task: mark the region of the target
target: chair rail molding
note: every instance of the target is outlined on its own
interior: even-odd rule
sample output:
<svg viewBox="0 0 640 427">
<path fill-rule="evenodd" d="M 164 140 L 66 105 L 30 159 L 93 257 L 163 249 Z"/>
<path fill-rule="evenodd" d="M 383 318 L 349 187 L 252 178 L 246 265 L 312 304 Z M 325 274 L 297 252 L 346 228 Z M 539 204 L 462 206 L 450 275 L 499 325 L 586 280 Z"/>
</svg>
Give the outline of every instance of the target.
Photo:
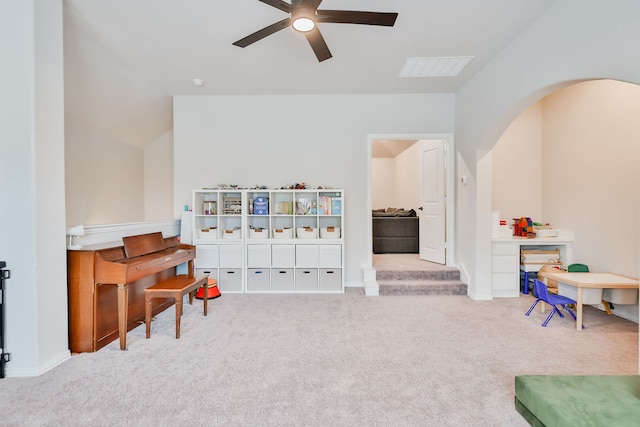
<svg viewBox="0 0 640 427">
<path fill-rule="evenodd" d="M 98 245 L 114 243 L 115 244 L 122 244 L 121 239 L 126 236 L 142 234 L 161 231 L 164 237 L 176 236 L 180 234 L 180 219 L 172 220 L 150 221 L 115 224 L 91 225 L 84 225 L 85 235 L 77 237 L 77 242 L 84 246 Z"/>
</svg>

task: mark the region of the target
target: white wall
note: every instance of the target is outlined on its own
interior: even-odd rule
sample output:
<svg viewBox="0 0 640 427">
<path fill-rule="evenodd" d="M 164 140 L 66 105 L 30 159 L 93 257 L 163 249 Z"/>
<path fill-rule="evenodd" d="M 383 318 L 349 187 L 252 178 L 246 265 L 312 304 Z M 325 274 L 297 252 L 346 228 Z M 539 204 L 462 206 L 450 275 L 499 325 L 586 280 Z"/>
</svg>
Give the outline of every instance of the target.
<svg viewBox="0 0 640 427">
<path fill-rule="evenodd" d="M 640 86 L 616 81 L 604 80 L 581 83 L 556 92 L 544 99 L 543 202 L 543 211 L 546 217 L 563 228 L 572 228 L 575 234 L 574 261 L 589 265 L 591 271 L 610 271 L 638 278 L 640 269 L 638 243 L 640 239 L 639 212 L 640 178 L 637 165 L 640 158 L 640 128 L 636 125 L 640 112 Z M 638 306 L 615 305 L 614 313 L 638 321 Z"/>
<path fill-rule="evenodd" d="M 66 169 L 66 220 L 68 227 L 80 224 L 91 225 L 134 222 L 144 220 L 144 151 L 140 148 L 112 139 L 106 134 L 86 129 L 81 124 L 66 120 Z"/>
<path fill-rule="evenodd" d="M 169 219 L 167 218 L 173 218 L 173 130 L 163 135 L 155 141 L 144 148 L 144 219 L 148 221 Z"/>
<path fill-rule="evenodd" d="M 396 186 L 395 190 L 396 194 L 396 205 L 391 207 L 403 208 L 407 210 L 413 209 L 417 211 L 420 205 L 420 185 L 421 179 L 420 168 L 421 160 L 420 143 L 415 143 L 396 157 L 396 177 L 395 182 Z"/>
<path fill-rule="evenodd" d="M 538 222 L 548 222 L 542 212 L 542 127 L 542 104 L 537 102 L 515 119 L 498 141 L 492 151 L 493 164 L 492 183 L 492 210 L 499 210 L 502 218 L 510 225 L 513 218 L 529 217 Z"/>
<path fill-rule="evenodd" d="M 372 158 L 372 209 L 400 208 L 417 210 L 419 206 L 420 159 L 419 144 L 414 144 L 402 152 L 394 158 Z"/>
<path fill-rule="evenodd" d="M 191 189 L 226 183 L 246 186 L 261 185 L 276 186 L 304 182 L 312 186 L 333 186 L 345 189 L 345 207 L 346 281 L 348 285 L 363 286 L 362 265 L 369 263 L 367 241 L 367 220 L 370 216 L 367 204 L 368 134 L 404 134 L 449 133 L 453 128 L 454 97 L 449 94 L 414 95 L 218 96 L 175 96 L 174 104 L 174 214 L 178 215 L 184 204 L 191 204 Z"/>
<path fill-rule="evenodd" d="M 372 168 L 372 209 L 383 209 L 396 206 L 395 197 L 396 195 L 395 190 L 396 186 L 395 179 L 396 163 L 395 158 L 373 158 L 371 166 Z"/>
<path fill-rule="evenodd" d="M 24 0 L 0 3 L 0 49 L 5 60 L 0 68 L 0 115 L 4 118 L 0 130 L 0 141 L 3 162 L 0 168 L 0 180 L 3 184 L 2 205 L 0 212 L 0 260 L 6 261 L 12 276 L 7 282 L 4 304 L 6 310 L 5 351 L 11 354 L 11 360 L 6 366 L 8 376 L 33 376 L 41 374 L 69 357 L 67 338 L 67 313 L 64 186 L 63 60 L 62 55 L 62 0 Z"/>
</svg>

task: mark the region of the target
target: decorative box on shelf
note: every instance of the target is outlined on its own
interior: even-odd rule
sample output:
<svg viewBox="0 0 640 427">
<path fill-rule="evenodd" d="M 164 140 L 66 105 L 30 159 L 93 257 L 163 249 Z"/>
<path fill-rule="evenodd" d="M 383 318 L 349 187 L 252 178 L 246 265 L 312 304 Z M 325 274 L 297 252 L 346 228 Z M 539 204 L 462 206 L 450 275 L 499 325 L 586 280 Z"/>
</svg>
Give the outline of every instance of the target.
<svg viewBox="0 0 640 427">
<path fill-rule="evenodd" d="M 256 215 L 268 215 L 268 210 L 269 212 L 268 205 L 268 199 L 267 199 L 263 197 L 259 197 L 254 200 L 253 205 L 253 214 Z"/>
<path fill-rule="evenodd" d="M 228 239 L 240 239 L 241 237 L 241 229 L 239 228 L 235 228 L 233 229 L 227 229 L 223 230 L 223 238 Z"/>
<path fill-rule="evenodd" d="M 254 239 L 265 239 L 269 238 L 269 231 L 268 229 L 260 228 L 251 228 L 249 231 L 249 238 Z"/>
<path fill-rule="evenodd" d="M 293 229 L 291 228 L 274 228 L 273 231 L 273 238 L 278 239 L 289 239 L 293 238 Z"/>
<path fill-rule="evenodd" d="M 200 239 L 214 239 L 218 238 L 217 233 L 218 235 L 217 230 L 218 231 L 216 227 L 210 227 L 212 228 L 208 228 L 200 229 L 198 233 Z"/>
<path fill-rule="evenodd" d="M 320 238 L 333 239 L 339 239 L 340 237 L 340 227 L 335 227 L 331 226 L 333 227 L 322 227 L 320 230 Z"/>
<path fill-rule="evenodd" d="M 314 239 L 318 238 L 318 229 L 314 227 L 298 227 L 297 230 L 297 237 L 301 239 Z"/>
</svg>

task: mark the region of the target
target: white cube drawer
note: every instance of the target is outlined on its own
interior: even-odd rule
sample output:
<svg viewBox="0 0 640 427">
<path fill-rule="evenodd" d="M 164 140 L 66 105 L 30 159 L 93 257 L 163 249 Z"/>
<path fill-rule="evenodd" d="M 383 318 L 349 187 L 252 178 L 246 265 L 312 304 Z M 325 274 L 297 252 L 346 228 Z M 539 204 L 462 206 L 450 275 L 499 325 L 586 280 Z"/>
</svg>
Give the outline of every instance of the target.
<svg viewBox="0 0 640 427">
<path fill-rule="evenodd" d="M 296 256 L 295 263 L 296 267 L 318 267 L 319 257 L 319 249 L 318 245 L 295 245 Z"/>
<path fill-rule="evenodd" d="M 492 255 L 492 271 L 495 273 L 508 273 L 519 272 L 520 267 L 519 260 L 518 256 L 506 255 Z"/>
<path fill-rule="evenodd" d="M 294 270 L 290 268 L 275 268 L 271 270 L 271 291 L 288 291 L 290 292 L 294 290 Z"/>
<path fill-rule="evenodd" d="M 318 269 L 295 269 L 295 291 L 318 291 Z"/>
<path fill-rule="evenodd" d="M 318 286 L 320 291 L 342 291 L 342 270 L 338 268 L 339 269 L 319 269 L 319 275 Z"/>
<path fill-rule="evenodd" d="M 319 267 L 342 267 L 342 260 L 341 245 L 319 245 Z"/>
<path fill-rule="evenodd" d="M 272 259 L 272 266 L 277 267 L 295 267 L 295 246 L 291 244 L 292 245 L 272 245 L 271 249 Z"/>
<path fill-rule="evenodd" d="M 492 291 L 519 291 L 520 281 L 519 274 L 492 274 Z"/>
<path fill-rule="evenodd" d="M 196 277 L 201 277 L 199 276 L 207 275 L 209 278 L 218 279 L 218 272 L 217 268 L 196 268 Z"/>
<path fill-rule="evenodd" d="M 270 273 L 269 269 L 247 269 L 247 291 L 268 291 L 270 287 Z"/>
<path fill-rule="evenodd" d="M 518 243 L 500 243 L 494 242 L 492 245 L 492 255 L 514 255 L 519 257 L 519 247 Z"/>
<path fill-rule="evenodd" d="M 518 297 L 520 294 L 520 280 L 519 273 L 514 274 L 510 273 L 499 273 L 492 275 L 492 293 L 493 297 Z"/>
<path fill-rule="evenodd" d="M 243 267 L 243 250 L 242 245 L 236 244 L 231 245 L 220 245 L 220 267 Z"/>
<path fill-rule="evenodd" d="M 221 292 L 243 292 L 242 281 L 242 269 L 221 269 L 219 272 L 218 287 Z"/>
<path fill-rule="evenodd" d="M 271 263 L 271 246 L 266 244 L 262 245 L 247 245 L 247 267 L 270 267 Z"/>
<path fill-rule="evenodd" d="M 219 264 L 218 259 L 219 253 L 219 249 L 217 245 L 197 245 L 196 248 L 196 257 L 194 262 L 197 267 L 218 267 Z"/>
</svg>

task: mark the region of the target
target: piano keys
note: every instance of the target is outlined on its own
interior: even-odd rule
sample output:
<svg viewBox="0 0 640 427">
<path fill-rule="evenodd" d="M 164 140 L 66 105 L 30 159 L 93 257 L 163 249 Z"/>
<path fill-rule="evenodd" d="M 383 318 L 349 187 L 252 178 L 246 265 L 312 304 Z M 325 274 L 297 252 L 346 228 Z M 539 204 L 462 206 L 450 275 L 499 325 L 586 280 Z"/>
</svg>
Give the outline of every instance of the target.
<svg viewBox="0 0 640 427">
<path fill-rule="evenodd" d="M 116 339 L 120 339 L 120 349 L 126 349 L 126 334 L 144 321 L 145 314 L 144 299 L 144 289 L 160 281 L 176 275 L 176 267 L 187 262 L 189 274 L 193 274 L 193 260 L 195 256 L 195 246 L 179 243 L 176 237 L 163 238 L 160 232 L 124 237 L 122 246 L 102 247 L 84 247 L 80 250 L 68 250 L 69 335 L 69 345 L 72 352 L 90 352 L 98 350 Z M 152 312 L 153 317 L 173 304 L 173 299 L 159 299 L 154 301 Z"/>
</svg>

